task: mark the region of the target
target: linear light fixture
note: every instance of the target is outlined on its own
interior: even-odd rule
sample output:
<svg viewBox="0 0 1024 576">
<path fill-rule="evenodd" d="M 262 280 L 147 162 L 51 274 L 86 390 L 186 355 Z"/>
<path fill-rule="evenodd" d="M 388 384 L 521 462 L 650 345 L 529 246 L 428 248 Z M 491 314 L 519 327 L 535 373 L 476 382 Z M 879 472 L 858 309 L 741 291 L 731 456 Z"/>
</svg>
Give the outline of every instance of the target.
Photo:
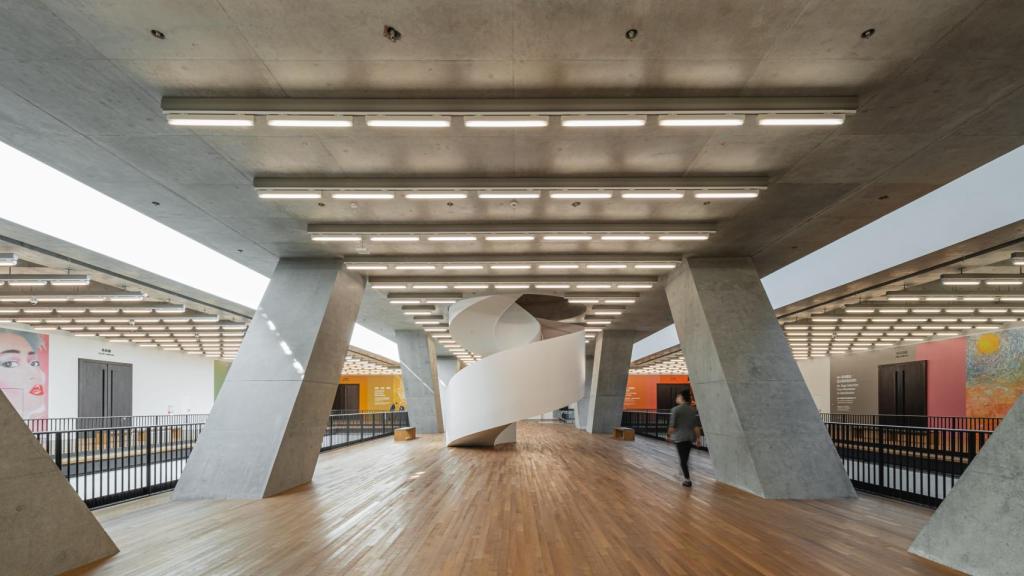
<svg viewBox="0 0 1024 576">
<path fill-rule="evenodd" d="M 444 270 L 482 270 L 485 266 L 478 264 L 450 264 L 442 266 Z"/>
<path fill-rule="evenodd" d="M 570 288 L 570 284 L 566 283 L 553 283 L 549 284 L 545 283 L 538 284 L 534 284 L 534 288 L 538 289 L 555 290 L 566 290 Z"/>
<path fill-rule="evenodd" d="M 601 241 L 646 241 L 651 239 L 651 235 L 635 234 L 606 234 L 601 236 Z"/>
<path fill-rule="evenodd" d="M 537 268 L 544 270 L 570 270 L 579 268 L 579 264 L 569 263 L 553 263 L 549 264 L 539 264 Z"/>
<path fill-rule="evenodd" d="M 346 269 L 354 271 L 386 270 L 388 269 L 388 265 L 380 265 L 358 264 L 346 264 Z"/>
<path fill-rule="evenodd" d="M 549 123 L 548 116 L 468 116 L 464 118 L 464 125 L 469 128 L 516 128 L 547 127 Z"/>
<path fill-rule="evenodd" d="M 258 197 L 262 199 L 298 200 L 303 199 L 322 199 L 322 192 L 293 191 L 262 191 L 258 193 Z"/>
<path fill-rule="evenodd" d="M 753 199 L 759 197 L 759 190 L 739 190 L 729 191 L 725 190 L 715 191 L 706 190 L 694 193 L 694 197 L 698 199 Z"/>
<path fill-rule="evenodd" d="M 408 115 L 383 115 L 379 116 L 368 116 L 366 119 L 367 126 L 374 127 L 426 128 L 448 128 L 451 124 L 451 118 L 448 116 L 432 116 L 426 115 L 422 116 Z"/>
<path fill-rule="evenodd" d="M 488 267 L 493 270 L 528 270 L 532 268 L 532 265 L 528 264 L 493 264 Z"/>
<path fill-rule="evenodd" d="M 429 236 L 427 241 L 438 242 L 468 242 L 477 241 L 477 237 L 468 235 L 454 235 L 450 236 Z"/>
<path fill-rule="evenodd" d="M 705 233 L 694 233 L 690 234 L 678 234 L 662 235 L 658 237 L 659 240 L 666 241 L 703 241 L 709 239 L 709 234 Z"/>
<path fill-rule="evenodd" d="M 644 126 L 647 121 L 647 117 L 642 115 L 609 115 L 567 115 L 561 117 L 561 125 L 564 127 L 637 127 Z"/>
<path fill-rule="evenodd" d="M 457 192 L 444 192 L 446 193 L 438 192 L 437 193 L 431 192 L 423 192 L 421 193 L 408 193 L 403 196 L 407 199 L 422 200 L 435 200 L 446 199 L 450 200 L 459 199 L 467 199 L 467 193 Z"/>
<path fill-rule="evenodd" d="M 608 199 L 612 197 L 611 192 L 549 192 L 549 197 L 553 199 Z"/>
<path fill-rule="evenodd" d="M 371 236 L 369 240 L 373 242 L 390 243 L 406 243 L 417 242 L 421 239 L 417 236 L 408 236 L 389 235 L 385 236 Z"/>
<path fill-rule="evenodd" d="M 394 193 L 388 192 L 337 192 L 332 194 L 332 198 L 346 200 L 387 200 L 394 199 Z"/>
<path fill-rule="evenodd" d="M 543 241 L 589 241 L 593 239 L 593 237 L 589 235 L 570 235 L 566 234 L 564 235 L 547 235 L 543 236 Z"/>
<path fill-rule="evenodd" d="M 7 267 L 12 267 L 18 265 L 18 256 L 13 253 L 0 253 L 0 266 Z"/>
<path fill-rule="evenodd" d="M 599 263 L 595 264 L 587 264 L 586 267 L 588 269 L 624 269 L 628 267 L 624 264 L 610 263 Z"/>
<path fill-rule="evenodd" d="M 758 115 L 757 120 L 758 125 L 763 126 L 833 126 L 842 125 L 846 119 L 844 114 L 827 113 L 825 114 L 764 114 Z"/>
<path fill-rule="evenodd" d="M 523 241 L 532 241 L 536 238 L 532 235 L 493 235 L 491 236 L 487 236 L 484 238 L 488 241 L 504 242 Z"/>
<path fill-rule="evenodd" d="M 540 192 L 519 191 L 514 192 L 482 192 L 478 193 L 478 198 L 483 199 L 536 199 L 540 198 Z"/>
<path fill-rule="evenodd" d="M 721 114 L 717 115 L 703 114 L 697 114 L 689 115 L 679 114 L 677 115 L 662 115 L 658 116 L 658 124 L 662 126 L 677 127 L 675 126 L 688 127 L 711 127 L 742 126 L 746 117 L 736 114 Z"/>
<path fill-rule="evenodd" d="M 351 127 L 353 123 L 352 117 L 343 115 L 321 114 L 276 114 L 267 116 L 267 125 L 275 127 L 309 127 L 313 128 L 334 127 Z"/>
<path fill-rule="evenodd" d="M 1011 264 L 1015 266 L 1024 266 L 1024 252 L 1016 252 L 1011 254 Z"/>
<path fill-rule="evenodd" d="M 167 115 L 167 121 L 169 125 L 191 127 L 252 127 L 254 124 L 254 116 L 245 114 L 187 114 L 172 113 Z"/>
<path fill-rule="evenodd" d="M 319 242 L 361 242 L 362 240 L 361 236 L 343 235 L 321 234 L 311 236 L 312 241 Z"/>
<path fill-rule="evenodd" d="M 658 192 L 652 191 L 642 192 L 636 191 L 634 192 L 624 192 L 621 194 L 621 198 L 626 199 L 680 199 L 684 198 L 684 192 Z"/>
</svg>

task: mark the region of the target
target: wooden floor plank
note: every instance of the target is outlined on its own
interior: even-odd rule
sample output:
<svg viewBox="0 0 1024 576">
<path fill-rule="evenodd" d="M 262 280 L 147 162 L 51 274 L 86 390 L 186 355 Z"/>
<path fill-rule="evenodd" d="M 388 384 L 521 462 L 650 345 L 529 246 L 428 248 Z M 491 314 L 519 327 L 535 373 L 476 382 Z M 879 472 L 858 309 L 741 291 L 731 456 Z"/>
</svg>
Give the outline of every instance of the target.
<svg viewBox="0 0 1024 576">
<path fill-rule="evenodd" d="M 586 434 L 564 424 L 525 422 L 518 426 L 518 444 L 498 449 L 445 448 L 441 435 L 426 435 L 409 442 L 377 440 L 321 454 L 313 484 L 262 501 L 173 502 L 163 494 L 100 510 L 96 514 L 122 551 L 117 556 L 74 573 L 85 575 L 254 575 L 355 574 L 466 575 L 545 574 L 616 575 L 794 575 L 957 574 L 905 551 L 931 510 L 868 495 L 852 501 L 814 502 L 768 501 L 715 482 L 707 454 L 695 451 L 692 457 L 694 488 L 681 488 L 675 449 L 667 443 L 641 438 L 629 443 Z"/>
</svg>

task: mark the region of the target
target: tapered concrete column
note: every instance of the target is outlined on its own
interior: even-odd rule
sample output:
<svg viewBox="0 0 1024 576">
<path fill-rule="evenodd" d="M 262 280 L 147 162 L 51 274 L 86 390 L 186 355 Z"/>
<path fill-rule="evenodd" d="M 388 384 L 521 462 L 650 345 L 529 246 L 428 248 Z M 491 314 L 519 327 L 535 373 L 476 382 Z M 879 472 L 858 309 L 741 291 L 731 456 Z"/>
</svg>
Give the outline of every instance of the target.
<svg viewBox="0 0 1024 576">
<path fill-rule="evenodd" d="M 416 427 L 418 434 L 444 433 L 444 429 L 438 380 L 436 349 L 433 339 L 420 330 L 395 330 L 402 373 L 402 379 L 410 422 L 410 426 Z"/>
<path fill-rule="evenodd" d="M 574 413 L 575 425 L 578 429 L 585 430 L 587 429 L 586 423 L 588 422 L 591 384 L 593 372 L 594 360 L 594 356 L 585 356 L 585 371 L 584 394 L 576 403 L 576 409 Z"/>
<path fill-rule="evenodd" d="M 587 409 L 587 417 L 585 429 L 591 433 L 608 434 L 621 423 L 627 381 L 633 346 L 639 336 L 635 331 L 615 330 L 604 330 L 597 338 Z"/>
<path fill-rule="evenodd" d="M 344 271 L 341 259 L 281 259 L 206 423 L 206 426 L 175 490 L 174 499 L 264 498 L 311 481 L 325 428 L 365 285 L 362 277 Z"/>
<path fill-rule="evenodd" d="M 823 499 L 852 497 L 856 495 L 818 413 L 750 258 L 685 259 L 665 288 L 687 365 L 718 480 L 769 499 Z"/>
<path fill-rule="evenodd" d="M 4 395 L 0 393 L 0 573 L 29 576 L 58 574 L 117 553 L 118 549 L 24 423 L 19 415 Z"/>
<path fill-rule="evenodd" d="M 970 574 L 985 575 L 1018 575 L 1024 568 L 1024 499 L 1024 398 L 1018 398 L 1014 406 L 911 545 L 910 552 Z"/>
</svg>

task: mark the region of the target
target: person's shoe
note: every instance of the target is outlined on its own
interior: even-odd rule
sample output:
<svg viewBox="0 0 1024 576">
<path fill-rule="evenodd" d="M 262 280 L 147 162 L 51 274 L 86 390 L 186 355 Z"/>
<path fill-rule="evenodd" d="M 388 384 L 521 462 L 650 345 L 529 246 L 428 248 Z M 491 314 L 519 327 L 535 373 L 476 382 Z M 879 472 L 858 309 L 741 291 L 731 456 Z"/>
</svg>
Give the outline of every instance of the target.
<svg viewBox="0 0 1024 576">
<path fill-rule="evenodd" d="M 683 486 L 686 487 L 691 487 L 692 485 L 692 481 L 688 479 L 684 479 L 682 483 Z"/>
</svg>

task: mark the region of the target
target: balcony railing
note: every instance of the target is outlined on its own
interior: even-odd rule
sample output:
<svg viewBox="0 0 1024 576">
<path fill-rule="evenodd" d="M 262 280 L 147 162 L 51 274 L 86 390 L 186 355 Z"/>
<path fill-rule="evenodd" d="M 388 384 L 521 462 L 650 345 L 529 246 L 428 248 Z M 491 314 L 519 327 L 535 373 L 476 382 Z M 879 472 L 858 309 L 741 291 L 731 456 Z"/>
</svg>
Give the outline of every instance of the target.
<svg viewBox="0 0 1024 576">
<path fill-rule="evenodd" d="M 971 430 L 995 430 L 1002 421 L 1002 418 L 986 417 L 942 416 L 914 415 L 860 414 L 831 413 L 821 413 L 822 422 L 829 423 L 860 424 L 897 426 L 925 428 Z"/>
<path fill-rule="evenodd" d="M 86 504 L 92 508 L 172 489 L 180 477 L 189 456 L 205 425 L 206 414 L 173 416 L 144 416 L 97 419 L 74 418 L 25 421 L 55 464 Z M 321 452 L 371 439 L 391 435 L 396 428 L 408 425 L 408 412 L 331 413 L 325 427 Z M 105 423 L 134 425 L 116 426 L 100 426 Z M 73 425 L 82 425 L 77 429 L 64 429 Z"/>
</svg>

